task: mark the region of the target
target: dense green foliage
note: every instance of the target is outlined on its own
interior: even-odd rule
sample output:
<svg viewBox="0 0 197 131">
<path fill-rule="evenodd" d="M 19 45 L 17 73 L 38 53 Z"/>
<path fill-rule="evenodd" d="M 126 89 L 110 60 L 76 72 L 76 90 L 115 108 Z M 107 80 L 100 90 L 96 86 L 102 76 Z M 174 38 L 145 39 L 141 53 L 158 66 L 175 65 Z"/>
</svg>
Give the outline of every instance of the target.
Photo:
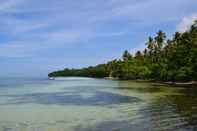
<svg viewBox="0 0 197 131">
<path fill-rule="evenodd" d="M 49 74 L 49 77 L 60 76 L 60 77 L 63 76 L 77 76 L 92 77 L 101 78 L 105 77 L 109 75 L 109 70 L 106 68 L 108 68 L 106 64 L 101 64 L 94 67 L 90 67 L 81 69 L 67 69 L 67 68 L 61 71 L 59 71 L 53 72 Z"/>
<path fill-rule="evenodd" d="M 98 65 L 94 67 L 91 67 L 79 69 L 67 69 L 60 71 L 54 72 L 49 74 L 49 77 L 60 76 L 77 76 L 96 77 L 100 78 L 107 77 L 113 77 L 121 79 L 147 79 L 167 81 L 186 81 L 197 80 L 197 21 L 194 23 L 189 30 L 183 33 L 176 32 L 172 39 L 167 40 L 164 32 L 159 31 L 154 38 L 149 37 L 147 43 L 146 42 L 147 47 L 142 51 L 137 51 L 133 57 L 127 50 L 123 54 L 122 59 L 117 60 L 113 60 L 105 64 Z"/>
</svg>

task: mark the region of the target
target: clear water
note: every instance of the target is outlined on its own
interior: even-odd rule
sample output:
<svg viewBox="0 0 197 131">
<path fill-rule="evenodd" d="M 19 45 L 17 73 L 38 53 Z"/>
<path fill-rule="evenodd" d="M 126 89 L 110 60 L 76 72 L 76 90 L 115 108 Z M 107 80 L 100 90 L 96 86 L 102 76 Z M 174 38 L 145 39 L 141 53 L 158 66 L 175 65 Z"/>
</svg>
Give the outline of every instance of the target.
<svg viewBox="0 0 197 131">
<path fill-rule="evenodd" d="M 192 88 L 174 87 L 152 83 L 125 81 L 118 81 L 84 78 L 72 78 L 52 80 L 42 79 L 5 78 L 0 80 L 0 131 L 176 131 L 197 131 L 197 87 Z"/>
</svg>

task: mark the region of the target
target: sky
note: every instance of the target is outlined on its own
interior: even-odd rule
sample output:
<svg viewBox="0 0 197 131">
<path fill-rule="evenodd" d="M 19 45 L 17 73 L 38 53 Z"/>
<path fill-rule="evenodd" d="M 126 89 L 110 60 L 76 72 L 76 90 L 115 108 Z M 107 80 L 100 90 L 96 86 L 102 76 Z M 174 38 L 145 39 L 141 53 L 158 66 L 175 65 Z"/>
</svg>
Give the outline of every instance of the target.
<svg viewBox="0 0 197 131">
<path fill-rule="evenodd" d="M 52 71 L 67 68 L 79 68 L 106 62 L 106 61 L 121 57 L 122 53 L 126 49 L 133 53 L 137 50 L 142 50 L 149 35 L 153 37 L 158 30 L 163 30 L 170 37 L 176 31 L 182 32 L 188 29 L 193 20 L 197 19 L 197 0 L 0 0 L 0 76 L 47 76 L 48 73 Z"/>
</svg>

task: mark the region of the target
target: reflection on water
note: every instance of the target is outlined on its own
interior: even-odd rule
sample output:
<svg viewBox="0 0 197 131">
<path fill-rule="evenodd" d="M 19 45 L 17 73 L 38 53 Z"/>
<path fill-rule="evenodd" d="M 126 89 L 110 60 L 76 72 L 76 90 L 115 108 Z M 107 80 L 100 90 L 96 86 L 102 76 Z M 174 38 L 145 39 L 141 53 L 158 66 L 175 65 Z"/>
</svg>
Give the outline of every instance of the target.
<svg viewBox="0 0 197 131">
<path fill-rule="evenodd" d="M 11 98 L 10 100 L 5 102 L 6 103 L 0 103 L 0 105 L 4 105 L 17 104 L 17 105 L 22 104 L 27 104 L 32 103 L 37 104 L 52 105 L 50 104 L 59 105 L 79 105 L 86 106 L 84 105 L 91 106 L 101 106 L 115 104 L 131 103 L 140 101 L 140 99 L 136 97 L 119 95 L 120 94 L 115 94 L 107 92 L 100 91 L 96 91 L 94 95 L 89 97 L 85 98 L 79 94 L 74 93 L 76 92 L 70 93 L 70 91 L 67 95 L 67 92 L 63 92 L 45 93 L 38 93 L 19 95 L 3 95 L 3 97 L 6 97 Z"/>
<path fill-rule="evenodd" d="M 189 88 L 173 87 L 160 84 L 126 81 L 116 81 L 97 79 L 90 79 L 71 78 L 67 79 L 50 80 L 28 79 L 8 79 L 0 80 L 0 131 L 133 131 L 172 131 L 176 130 L 181 131 L 193 131 L 197 130 L 197 88 Z"/>
</svg>

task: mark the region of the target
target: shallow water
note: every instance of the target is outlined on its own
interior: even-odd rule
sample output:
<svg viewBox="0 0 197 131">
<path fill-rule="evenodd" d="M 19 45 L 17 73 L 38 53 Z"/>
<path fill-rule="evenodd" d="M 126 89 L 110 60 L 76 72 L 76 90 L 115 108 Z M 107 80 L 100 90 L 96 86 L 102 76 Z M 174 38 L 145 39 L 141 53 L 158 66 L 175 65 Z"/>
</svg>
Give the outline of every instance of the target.
<svg viewBox="0 0 197 131">
<path fill-rule="evenodd" d="M 193 131 L 197 130 L 197 88 L 172 87 L 160 84 L 126 81 L 118 81 L 84 78 L 72 78 L 52 80 L 42 79 L 31 79 L 14 78 L 10 79 L 0 79 L 0 131 L 175 131 Z"/>
</svg>

